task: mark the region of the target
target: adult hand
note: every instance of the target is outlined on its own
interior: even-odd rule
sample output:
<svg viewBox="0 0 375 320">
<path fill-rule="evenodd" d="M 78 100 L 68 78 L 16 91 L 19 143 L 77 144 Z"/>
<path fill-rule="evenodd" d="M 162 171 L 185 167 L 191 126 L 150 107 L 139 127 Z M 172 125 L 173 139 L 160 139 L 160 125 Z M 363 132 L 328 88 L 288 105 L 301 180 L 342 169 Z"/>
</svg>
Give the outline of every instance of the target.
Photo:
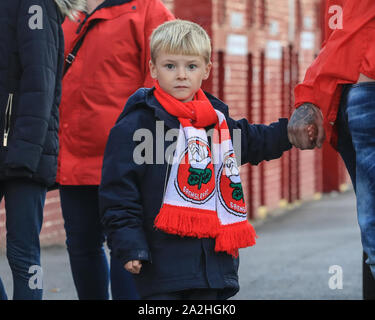
<svg viewBox="0 0 375 320">
<path fill-rule="evenodd" d="M 127 262 L 124 267 L 126 268 L 125 269 L 131 273 L 135 274 L 139 274 L 142 266 L 142 264 L 140 260 L 134 260 Z"/>
<path fill-rule="evenodd" d="M 295 110 L 292 115 L 288 124 L 288 137 L 290 142 L 296 147 L 302 150 L 309 149 L 313 149 L 316 147 L 321 148 L 325 139 L 325 133 L 323 125 L 323 117 L 321 111 L 314 104 L 310 103 L 305 103 Z"/>
</svg>

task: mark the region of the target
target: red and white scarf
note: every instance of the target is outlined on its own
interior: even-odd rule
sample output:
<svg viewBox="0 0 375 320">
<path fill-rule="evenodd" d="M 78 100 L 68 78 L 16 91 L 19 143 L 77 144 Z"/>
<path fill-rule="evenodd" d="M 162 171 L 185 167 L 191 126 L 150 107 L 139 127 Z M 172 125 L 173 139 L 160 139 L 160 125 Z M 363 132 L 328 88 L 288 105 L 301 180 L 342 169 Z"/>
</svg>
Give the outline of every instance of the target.
<svg viewBox="0 0 375 320">
<path fill-rule="evenodd" d="M 177 117 L 180 122 L 180 129 L 170 175 L 166 189 L 162 207 L 155 220 L 155 227 L 167 233 L 200 238 L 215 238 L 215 252 L 223 251 L 235 257 L 238 257 L 238 249 L 254 245 L 257 237 L 254 229 L 247 219 L 247 214 L 240 177 L 229 131 L 225 117 L 220 111 L 215 110 L 202 90 L 198 91 L 192 101 L 185 103 L 179 101 L 161 89 L 156 82 L 154 95 L 167 112 Z M 209 144 L 206 131 L 204 128 L 215 123 L 212 139 L 212 150 Z"/>
</svg>

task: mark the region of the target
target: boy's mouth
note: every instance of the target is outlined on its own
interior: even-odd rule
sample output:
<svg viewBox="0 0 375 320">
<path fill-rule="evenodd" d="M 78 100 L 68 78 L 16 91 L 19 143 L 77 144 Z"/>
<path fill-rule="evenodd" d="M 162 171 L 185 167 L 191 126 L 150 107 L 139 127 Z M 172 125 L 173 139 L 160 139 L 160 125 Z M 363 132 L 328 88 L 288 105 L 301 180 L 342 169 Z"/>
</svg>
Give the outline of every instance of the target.
<svg viewBox="0 0 375 320">
<path fill-rule="evenodd" d="M 188 88 L 188 86 L 175 86 L 175 88 L 180 89 Z"/>
</svg>

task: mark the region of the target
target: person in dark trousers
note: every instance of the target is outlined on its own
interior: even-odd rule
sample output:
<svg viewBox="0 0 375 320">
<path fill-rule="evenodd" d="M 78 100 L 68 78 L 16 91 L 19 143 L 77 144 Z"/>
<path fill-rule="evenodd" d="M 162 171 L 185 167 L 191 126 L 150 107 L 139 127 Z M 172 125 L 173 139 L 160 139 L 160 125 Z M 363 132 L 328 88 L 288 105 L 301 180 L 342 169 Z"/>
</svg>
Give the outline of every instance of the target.
<svg viewBox="0 0 375 320">
<path fill-rule="evenodd" d="M 64 43 L 61 25 L 66 15 L 73 19 L 76 10 L 81 10 L 84 6 L 84 0 L 13 0 L 0 2 L 0 132 L 0 199 L 5 199 L 6 221 L 6 253 L 13 277 L 13 299 L 33 300 L 42 299 L 42 270 L 40 264 L 40 249 L 39 238 L 43 217 L 43 211 L 47 188 L 55 183 L 58 148 L 58 130 L 59 124 L 58 109 L 61 93 L 61 82 L 64 53 Z M 7 295 L 0 279 L 0 299 L 7 299 Z"/>
<path fill-rule="evenodd" d="M 246 119 L 236 121 L 230 118 L 227 105 L 210 94 L 200 90 L 201 84 L 209 75 L 211 67 L 211 44 L 207 33 L 197 24 L 182 19 L 163 23 L 154 31 L 151 38 L 151 74 L 156 81 L 155 87 L 138 89 L 129 99 L 110 134 L 105 152 L 99 195 L 102 220 L 112 250 L 124 267 L 133 274 L 141 298 L 153 300 L 166 299 L 226 299 L 238 293 L 239 249 L 254 245 L 257 237 L 255 231 L 247 219 L 245 202 L 237 162 L 241 164 L 250 163 L 255 165 L 262 161 L 279 158 L 287 150 L 291 148 L 287 135 L 287 118 L 267 126 L 249 124 Z"/>
<path fill-rule="evenodd" d="M 62 211 L 67 240 L 66 241 L 73 278 L 79 299 L 109 299 L 109 283 L 113 300 L 139 299 L 131 275 L 127 272 L 116 258 L 111 255 L 109 268 L 104 249 L 105 238 L 100 221 L 98 199 L 98 189 L 100 181 L 103 155 L 110 128 L 114 125 L 126 101 L 133 92 L 142 86 L 152 86 L 152 80 L 148 71 L 149 51 L 149 38 L 153 29 L 162 23 L 174 18 L 160 0 L 88 0 L 86 10 L 80 13 L 76 21 L 66 21 L 63 26 L 65 41 L 65 56 L 70 63 L 66 64 L 60 110 L 61 129 L 59 134 L 60 144 L 57 179 L 59 185 Z"/>
<path fill-rule="evenodd" d="M 364 298 L 373 295 L 375 274 L 375 168 L 373 164 L 375 160 L 375 147 L 373 142 L 375 138 L 375 127 L 374 123 L 375 113 L 375 49 L 372 44 L 375 39 L 375 2 L 371 0 L 329 0 L 326 2 L 325 39 L 321 51 L 306 73 L 304 81 L 295 87 L 295 110 L 290 120 L 288 129 L 290 141 L 297 147 L 304 149 L 311 149 L 316 146 L 321 147 L 326 135 L 330 143 L 340 154 L 350 175 L 353 186 L 356 194 L 358 223 L 360 227 L 362 244 L 367 266 L 364 266 Z M 317 134 L 314 140 L 309 139 L 308 128 L 311 124 L 315 127 Z M 369 278 L 370 270 L 374 279 Z"/>
</svg>

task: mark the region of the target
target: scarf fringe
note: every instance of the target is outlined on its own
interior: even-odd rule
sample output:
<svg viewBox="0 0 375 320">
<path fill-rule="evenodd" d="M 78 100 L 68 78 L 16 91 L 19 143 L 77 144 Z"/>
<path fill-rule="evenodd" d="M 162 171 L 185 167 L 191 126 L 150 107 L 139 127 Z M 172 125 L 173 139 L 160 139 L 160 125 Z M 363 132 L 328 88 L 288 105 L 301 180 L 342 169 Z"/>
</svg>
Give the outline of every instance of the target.
<svg viewBox="0 0 375 320">
<path fill-rule="evenodd" d="M 155 220 L 154 224 L 156 228 L 168 233 L 175 234 L 182 236 L 187 236 L 201 238 L 207 238 L 211 237 L 214 238 L 218 235 L 218 231 L 220 227 L 220 223 L 217 216 L 217 212 L 213 211 L 203 210 L 194 208 L 174 206 L 173 205 L 163 204 L 161 209 Z"/>
<path fill-rule="evenodd" d="M 238 257 L 238 249 L 247 247 L 255 245 L 257 236 L 254 227 L 247 221 L 243 221 L 237 223 L 221 226 L 220 231 L 216 239 L 215 251 L 222 251 L 226 252 L 236 258 Z"/>
</svg>

